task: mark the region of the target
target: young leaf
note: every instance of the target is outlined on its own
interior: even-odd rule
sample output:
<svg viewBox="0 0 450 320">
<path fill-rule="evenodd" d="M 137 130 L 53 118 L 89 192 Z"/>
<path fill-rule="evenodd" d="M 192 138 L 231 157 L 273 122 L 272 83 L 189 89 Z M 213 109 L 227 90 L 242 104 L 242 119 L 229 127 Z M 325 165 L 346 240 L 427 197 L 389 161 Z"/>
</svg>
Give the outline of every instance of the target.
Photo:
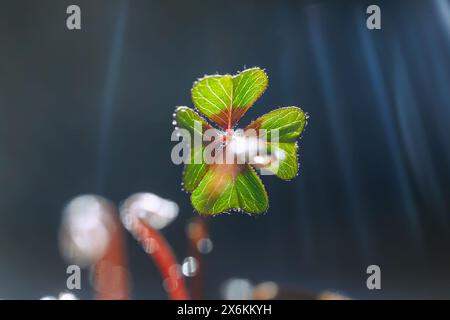
<svg viewBox="0 0 450 320">
<path fill-rule="evenodd" d="M 233 81 L 231 75 L 226 75 L 222 76 L 207 76 L 197 81 L 192 88 L 192 99 L 196 108 L 214 122 L 223 128 L 227 128 L 231 120 L 232 103 L 233 95 Z"/>
<path fill-rule="evenodd" d="M 257 130 L 262 129 L 267 129 L 267 139 L 270 139 L 272 135 L 272 130 L 278 130 L 279 138 L 279 142 L 291 142 L 300 136 L 306 124 L 306 115 L 299 107 L 284 107 L 272 111 L 260 117 L 244 129 L 253 129 Z"/>
<path fill-rule="evenodd" d="M 290 180 L 296 177 L 298 171 L 297 148 L 297 144 L 293 142 L 291 143 L 267 143 L 267 149 L 273 156 L 275 160 L 265 167 L 263 168 L 272 172 L 278 177 L 284 180 Z"/>
<path fill-rule="evenodd" d="M 176 125 L 180 128 L 186 129 L 192 134 L 199 134 L 201 138 L 204 131 L 212 127 L 203 119 L 203 118 L 190 108 L 183 106 L 176 108 L 175 117 Z M 198 128 L 202 130 L 196 130 L 195 123 L 196 122 L 202 125 Z"/>
<path fill-rule="evenodd" d="M 268 196 L 263 184 L 253 168 L 247 165 L 241 173 L 236 179 L 236 188 L 239 199 L 240 204 L 240 208 L 246 212 L 251 213 L 258 214 L 266 212 L 268 208 Z"/>
<path fill-rule="evenodd" d="M 205 175 L 208 170 L 208 165 L 202 161 L 201 163 L 195 163 L 195 158 L 202 157 L 204 148 L 203 146 L 200 148 L 191 148 L 190 163 L 185 165 L 183 173 L 183 184 L 184 190 L 188 192 L 192 192 L 198 185 Z"/>
<path fill-rule="evenodd" d="M 252 68 L 243 71 L 237 75 L 233 77 L 233 83 L 234 87 L 233 98 L 232 126 L 234 126 L 259 97 L 263 94 L 268 85 L 268 78 L 265 72 L 259 68 Z"/>
<path fill-rule="evenodd" d="M 185 190 L 192 192 L 191 201 L 194 208 L 201 214 L 207 214 L 214 215 L 235 209 L 255 214 L 264 213 L 268 207 L 268 196 L 260 179 L 252 167 L 248 164 L 251 159 L 257 161 L 251 165 L 269 170 L 282 179 L 289 180 L 295 177 L 298 171 L 297 150 L 297 145 L 294 140 L 300 136 L 306 124 L 307 116 L 302 110 L 296 107 L 281 108 L 268 113 L 257 119 L 243 130 L 251 136 L 255 133 L 246 130 L 255 129 L 260 139 L 248 140 L 255 144 L 251 147 L 241 142 L 242 137 L 237 134 L 238 130 L 232 130 L 240 119 L 265 90 L 268 84 L 268 77 L 261 68 L 251 68 L 243 71 L 234 76 L 228 75 L 207 76 L 197 81 L 192 88 L 192 99 L 196 109 L 223 129 L 223 131 L 216 130 L 219 138 L 216 142 L 219 149 L 213 151 L 215 156 L 219 155 L 218 160 L 223 155 L 239 158 L 243 162 L 235 163 L 223 163 L 205 164 L 203 155 L 205 146 L 202 142 L 199 148 L 195 149 L 191 147 L 191 164 L 186 164 L 183 176 Z M 201 116 L 194 111 L 186 107 L 180 107 L 176 113 L 177 125 L 181 128 L 187 129 L 193 138 L 199 135 L 203 135 L 205 130 L 212 128 Z M 260 148 L 262 142 L 263 151 L 266 144 L 269 155 L 259 154 L 242 158 L 242 148 L 250 148 L 246 151 L 254 152 L 254 148 Z M 194 163 L 198 158 L 202 159 L 198 163 Z M 265 129 L 265 134 L 258 130 Z"/>
<path fill-rule="evenodd" d="M 252 68 L 244 71 L 235 76 L 227 75 L 207 76 L 197 81 L 192 88 L 192 99 L 196 108 L 214 122 L 224 129 L 231 129 L 239 120 L 257 99 L 262 95 L 268 84 L 268 78 L 264 71 L 258 68 Z"/>
<path fill-rule="evenodd" d="M 250 213 L 262 213 L 266 211 L 268 207 L 268 197 L 263 185 L 253 169 L 248 165 L 236 165 L 220 164 L 211 166 L 206 174 L 198 186 L 192 194 L 191 201 L 195 209 L 201 214 L 210 214 L 212 215 L 236 209 L 241 209 Z"/>
<path fill-rule="evenodd" d="M 191 192 L 195 189 L 207 171 L 207 165 L 202 161 L 199 163 L 195 163 L 195 159 L 202 159 L 203 151 L 204 150 L 203 143 L 199 148 L 194 148 L 193 140 L 197 134 L 197 138 L 202 139 L 204 130 L 211 128 L 209 124 L 193 110 L 187 107 L 178 107 L 175 112 L 175 119 L 178 127 L 189 131 L 191 135 L 190 163 L 186 164 L 183 173 L 183 186 L 186 191 Z"/>
</svg>

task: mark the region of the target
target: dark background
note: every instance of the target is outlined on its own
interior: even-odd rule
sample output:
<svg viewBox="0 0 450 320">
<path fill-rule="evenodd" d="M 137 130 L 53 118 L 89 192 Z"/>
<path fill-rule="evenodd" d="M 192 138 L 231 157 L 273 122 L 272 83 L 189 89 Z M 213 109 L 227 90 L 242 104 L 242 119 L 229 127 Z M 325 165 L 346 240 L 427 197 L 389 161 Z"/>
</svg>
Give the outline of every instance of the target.
<svg viewBox="0 0 450 320">
<path fill-rule="evenodd" d="M 270 198 L 270 212 L 259 217 L 237 214 L 219 216 L 210 220 L 214 251 L 206 257 L 207 298 L 220 298 L 220 285 L 230 277 L 246 278 L 255 283 L 268 280 L 312 291 L 336 290 L 357 298 L 450 298 L 450 169 L 450 136 L 448 132 L 450 117 L 450 1 L 145 1 L 141 0 L 119 1 L 24 1 L 2 0 L 0 10 L 0 298 L 38 298 L 65 290 L 65 263 L 59 255 L 57 238 L 62 206 L 75 195 L 97 193 L 118 203 L 134 192 L 149 191 L 177 202 L 182 207 L 178 219 L 163 231 L 181 260 L 186 254 L 185 225 L 195 214 L 180 185 L 182 168 L 170 163 L 172 110 L 178 105 L 191 105 L 190 90 L 193 81 L 207 73 L 232 73 L 255 65 L 266 69 L 270 82 L 268 90 L 241 121 L 242 125 L 277 106 L 298 105 L 311 115 L 300 145 L 300 176 L 288 183 L 271 176 L 262 177 Z M 130 236 L 128 244 L 134 298 L 166 298 L 157 269 Z M 66 7 L 72 3 L 82 7 L 82 31 L 66 30 Z M 377 3 L 382 9 L 382 30 L 370 31 L 365 26 L 367 5 Z M 366 267 L 371 264 L 381 265 L 383 290 L 369 291 L 366 287 Z M 89 299 L 93 295 L 86 279 L 78 296 Z"/>
</svg>

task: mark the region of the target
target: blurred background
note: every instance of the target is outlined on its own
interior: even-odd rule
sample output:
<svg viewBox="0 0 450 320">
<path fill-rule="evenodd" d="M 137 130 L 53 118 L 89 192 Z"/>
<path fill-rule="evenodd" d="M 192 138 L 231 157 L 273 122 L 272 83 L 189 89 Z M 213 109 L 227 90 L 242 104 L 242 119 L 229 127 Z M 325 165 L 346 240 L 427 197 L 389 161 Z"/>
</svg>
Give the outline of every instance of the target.
<svg viewBox="0 0 450 320">
<path fill-rule="evenodd" d="M 262 177 L 271 201 L 267 215 L 255 217 L 242 214 L 222 215 L 208 220 L 210 236 L 215 248 L 205 258 L 205 298 L 223 298 L 220 288 L 230 278 L 248 279 L 252 284 L 271 280 L 287 288 L 318 292 L 330 290 L 356 298 L 450 298 L 450 136 L 448 132 L 450 117 L 450 1 L 207 1 L 8 0 L 0 2 L 0 299 L 34 299 L 66 289 L 66 264 L 58 250 L 58 231 L 63 206 L 76 195 L 88 193 L 99 194 L 118 204 L 134 192 L 149 191 L 179 203 L 179 217 L 163 231 L 180 261 L 187 255 L 186 224 L 196 215 L 180 185 L 182 168 L 170 162 L 172 114 L 176 105 L 191 105 L 190 91 L 193 81 L 207 73 L 234 73 L 246 67 L 259 66 L 266 69 L 270 81 L 268 89 L 240 122 L 242 126 L 277 106 L 298 105 L 311 115 L 300 143 L 300 177 L 288 183 L 271 176 Z M 130 235 L 126 236 L 133 299 L 166 299 L 157 268 Z M 66 7 L 74 3 L 81 7 L 82 30 L 70 32 L 66 27 Z M 366 7 L 372 3 L 381 7 L 382 30 L 366 29 Z M 381 266 L 381 290 L 366 289 L 366 268 L 373 263 Z M 83 272 L 82 290 L 73 292 L 80 298 L 93 298 L 87 272 Z"/>
</svg>

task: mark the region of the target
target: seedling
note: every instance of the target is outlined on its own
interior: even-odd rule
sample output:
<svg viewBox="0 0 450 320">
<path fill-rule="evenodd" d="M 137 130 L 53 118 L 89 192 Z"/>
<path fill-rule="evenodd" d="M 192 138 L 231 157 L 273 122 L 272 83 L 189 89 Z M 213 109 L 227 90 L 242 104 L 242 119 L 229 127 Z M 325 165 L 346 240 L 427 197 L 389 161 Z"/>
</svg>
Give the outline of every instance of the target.
<svg viewBox="0 0 450 320">
<path fill-rule="evenodd" d="M 255 169 L 259 169 L 264 174 L 271 173 L 284 180 L 291 180 L 298 175 L 297 140 L 305 127 L 308 115 L 299 108 L 293 106 L 276 109 L 255 120 L 243 129 L 236 128 L 239 120 L 263 93 L 268 85 L 268 77 L 261 68 L 251 68 L 234 75 L 221 75 L 205 76 L 194 83 L 191 93 L 195 110 L 187 107 L 178 107 L 174 115 L 175 119 L 176 131 L 190 134 L 188 155 L 183 174 L 183 185 L 185 190 L 191 194 L 191 203 L 195 210 L 201 215 L 213 215 L 233 211 L 243 211 L 250 214 L 261 214 L 268 210 L 268 195 Z M 199 136 L 202 143 L 197 143 Z"/>
</svg>

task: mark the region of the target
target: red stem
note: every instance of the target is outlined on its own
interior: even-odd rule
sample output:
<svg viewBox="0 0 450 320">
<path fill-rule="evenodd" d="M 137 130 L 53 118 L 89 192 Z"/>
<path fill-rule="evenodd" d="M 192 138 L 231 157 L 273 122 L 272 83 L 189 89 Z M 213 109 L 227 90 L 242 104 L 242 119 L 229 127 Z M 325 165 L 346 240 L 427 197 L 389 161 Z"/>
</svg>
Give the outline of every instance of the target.
<svg viewBox="0 0 450 320">
<path fill-rule="evenodd" d="M 179 270 L 179 264 L 177 264 L 175 256 L 172 250 L 167 242 L 164 238 L 158 231 L 139 219 L 137 217 L 133 229 L 133 230 L 137 239 L 144 245 L 149 244 L 150 248 L 147 250 L 154 260 L 159 270 L 163 277 L 169 296 L 172 300 L 188 300 L 189 296 L 187 292 L 183 278 Z"/>
<path fill-rule="evenodd" d="M 94 287 L 96 291 L 96 300 L 126 300 L 129 298 L 128 277 L 124 244 L 124 237 L 121 224 L 118 218 L 114 216 L 114 223 L 110 230 L 111 234 L 111 239 L 108 247 L 103 257 L 97 261 L 94 267 Z"/>
</svg>

